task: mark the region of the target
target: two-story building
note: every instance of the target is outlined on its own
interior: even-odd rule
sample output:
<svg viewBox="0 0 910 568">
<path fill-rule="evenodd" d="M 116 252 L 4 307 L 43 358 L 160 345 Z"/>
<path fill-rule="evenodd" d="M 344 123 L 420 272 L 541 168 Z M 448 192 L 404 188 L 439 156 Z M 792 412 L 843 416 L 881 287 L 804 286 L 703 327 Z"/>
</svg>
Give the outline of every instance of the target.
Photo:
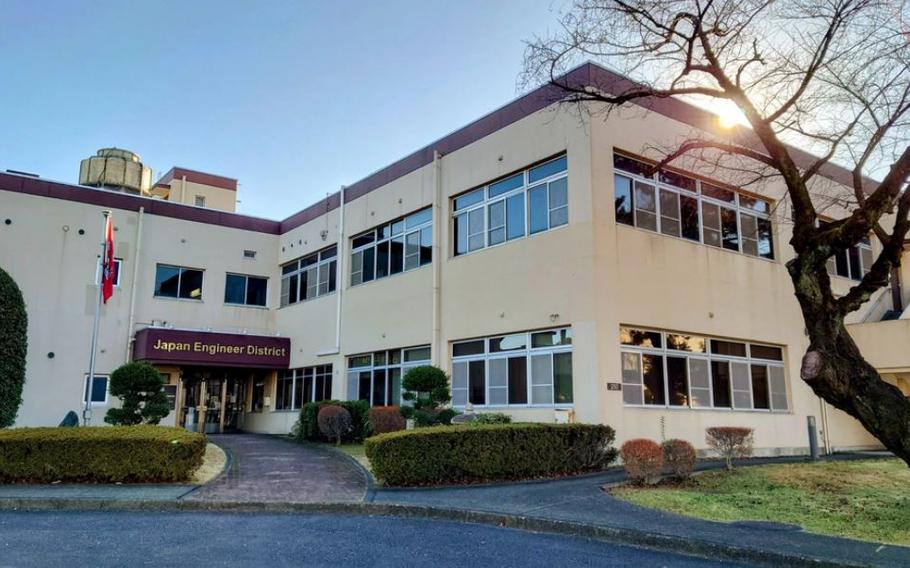
<svg viewBox="0 0 910 568">
<path fill-rule="evenodd" d="M 806 453 L 808 417 L 820 424 L 819 444 L 828 450 L 879 446 L 855 420 L 821 401 L 799 378 L 799 363 L 808 341 L 784 263 L 792 256 L 783 187 L 775 184 L 743 190 L 719 173 L 697 166 L 647 175 L 649 149 L 693 133 L 724 136 L 713 115 L 680 100 L 665 100 L 602 115 L 555 104 L 550 88 L 538 89 L 334 194 L 278 222 L 232 213 L 231 179 L 176 167 L 145 196 L 61 183 L 13 173 L 0 173 L 0 264 L 21 286 L 30 316 L 27 380 L 17 426 L 53 425 L 88 402 L 96 424 L 113 401 L 107 392 L 107 374 L 127 360 L 148 360 L 167 377 L 174 410 L 167 422 L 210 431 L 289 432 L 303 403 L 323 399 L 364 399 L 377 406 L 401 403 L 401 377 L 413 366 L 434 363 L 450 374 L 454 408 L 507 412 L 518 420 L 590 422 L 612 424 L 620 439 L 678 437 L 704 448 L 704 429 L 718 424 L 754 427 L 758 454 Z M 852 317 L 854 334 L 872 363 L 910 395 L 910 312 L 900 312 L 908 297 L 896 282 Z M 103 210 L 112 211 L 119 268 L 116 292 L 102 312 L 96 377 L 87 377 Z M 872 240 L 831 261 L 834 286 L 845 292 L 869 265 L 878 245 Z M 812 188 L 821 199 L 847 190 L 848 173 L 830 165 Z M 577 78 L 607 84 L 611 72 L 590 63 L 573 71 Z M 826 208 L 832 219 L 845 212 Z"/>
</svg>

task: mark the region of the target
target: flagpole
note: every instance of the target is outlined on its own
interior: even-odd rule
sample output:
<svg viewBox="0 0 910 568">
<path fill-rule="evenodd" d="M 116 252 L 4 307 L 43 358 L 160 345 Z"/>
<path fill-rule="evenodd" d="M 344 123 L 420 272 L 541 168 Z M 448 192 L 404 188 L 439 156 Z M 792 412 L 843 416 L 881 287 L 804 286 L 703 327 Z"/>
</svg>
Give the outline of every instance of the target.
<svg viewBox="0 0 910 568">
<path fill-rule="evenodd" d="M 101 249 L 102 253 L 96 269 L 98 275 L 97 280 L 97 287 L 96 302 L 92 335 L 90 360 L 89 369 L 89 378 L 85 386 L 85 401 L 83 415 L 83 420 L 84 426 L 89 426 L 92 418 L 91 402 L 95 373 L 96 357 L 100 317 L 102 303 L 103 285 L 104 276 L 103 273 L 103 268 L 107 255 L 107 223 L 111 212 L 107 210 L 103 210 L 102 240 Z"/>
</svg>

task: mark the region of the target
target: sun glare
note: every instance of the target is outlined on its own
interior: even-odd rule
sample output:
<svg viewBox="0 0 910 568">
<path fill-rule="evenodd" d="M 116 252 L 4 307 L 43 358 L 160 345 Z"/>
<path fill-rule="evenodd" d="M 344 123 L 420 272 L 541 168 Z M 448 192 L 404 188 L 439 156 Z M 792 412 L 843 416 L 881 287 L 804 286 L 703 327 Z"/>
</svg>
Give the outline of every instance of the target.
<svg viewBox="0 0 910 568">
<path fill-rule="evenodd" d="M 724 101 L 712 109 L 717 115 L 720 126 L 727 129 L 740 125 L 746 125 L 747 121 L 744 115 L 736 105 L 728 101 Z"/>
</svg>

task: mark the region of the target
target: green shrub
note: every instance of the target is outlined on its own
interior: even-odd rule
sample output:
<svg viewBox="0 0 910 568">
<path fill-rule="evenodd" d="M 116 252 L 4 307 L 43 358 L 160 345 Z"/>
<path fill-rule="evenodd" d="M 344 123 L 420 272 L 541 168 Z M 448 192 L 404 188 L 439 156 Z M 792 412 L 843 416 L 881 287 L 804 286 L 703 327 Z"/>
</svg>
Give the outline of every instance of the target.
<svg viewBox="0 0 910 568">
<path fill-rule="evenodd" d="M 345 442 L 360 442 L 371 433 L 368 417 L 370 407 L 368 402 L 363 400 L 349 401 L 325 400 L 327 401 L 313 402 L 303 404 L 299 412 L 299 417 L 291 433 L 294 438 L 299 441 L 326 441 L 320 433 L 318 425 L 318 414 L 321 407 L 331 405 L 340 406 L 348 411 L 351 416 L 352 428 L 341 440 Z"/>
<path fill-rule="evenodd" d="M 511 416 L 503 413 L 482 413 L 477 415 L 474 421 L 469 423 L 478 425 L 483 424 L 509 424 L 513 422 Z"/>
<path fill-rule="evenodd" d="M 528 424 L 470 425 L 442 426 L 382 434 L 367 439 L 364 447 L 375 476 L 389 486 L 426 485 L 502 479 L 520 479 L 561 475 L 602 469 L 615 459 L 616 453 L 611 446 L 614 439 L 614 430 L 605 425 L 564 424 Z"/>
<path fill-rule="evenodd" d="M 0 268 L 0 429 L 13 425 L 22 400 L 22 391 L 25 380 L 25 374 L 27 343 L 27 315 L 22 294 L 14 280 Z"/>
<path fill-rule="evenodd" d="M 206 436 L 179 428 L 141 425 L 128 427 L 121 426 L 77 428 L 17 428 L 0 431 L 0 483 L 49 483 L 57 481 L 99 483 L 125 482 L 137 483 L 186 481 L 194 470 L 202 464 L 206 443 Z"/>
<path fill-rule="evenodd" d="M 402 396 L 404 400 L 411 401 L 415 410 L 434 411 L 451 399 L 448 377 L 443 370 L 431 365 L 424 365 L 411 368 L 404 376 L 402 380 L 402 386 L 405 391 Z"/>
<path fill-rule="evenodd" d="M 123 364 L 111 373 L 109 390 L 111 395 L 121 399 L 121 408 L 109 408 L 104 419 L 107 423 L 117 425 L 157 424 L 170 413 L 170 407 L 164 389 L 164 378 L 151 364 L 141 362 Z"/>
</svg>

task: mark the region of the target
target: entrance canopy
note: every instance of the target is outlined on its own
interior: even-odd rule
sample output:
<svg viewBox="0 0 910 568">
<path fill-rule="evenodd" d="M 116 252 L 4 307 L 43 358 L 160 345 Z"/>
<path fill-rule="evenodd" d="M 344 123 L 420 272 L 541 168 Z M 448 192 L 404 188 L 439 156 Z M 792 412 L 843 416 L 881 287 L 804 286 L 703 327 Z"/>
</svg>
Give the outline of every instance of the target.
<svg viewBox="0 0 910 568">
<path fill-rule="evenodd" d="M 257 368 L 260 369 L 287 369 L 289 365 L 290 339 L 285 337 L 264 336 L 221 333 L 148 327 L 136 333 L 133 354 L 133 359 L 158 364 Z"/>
</svg>

